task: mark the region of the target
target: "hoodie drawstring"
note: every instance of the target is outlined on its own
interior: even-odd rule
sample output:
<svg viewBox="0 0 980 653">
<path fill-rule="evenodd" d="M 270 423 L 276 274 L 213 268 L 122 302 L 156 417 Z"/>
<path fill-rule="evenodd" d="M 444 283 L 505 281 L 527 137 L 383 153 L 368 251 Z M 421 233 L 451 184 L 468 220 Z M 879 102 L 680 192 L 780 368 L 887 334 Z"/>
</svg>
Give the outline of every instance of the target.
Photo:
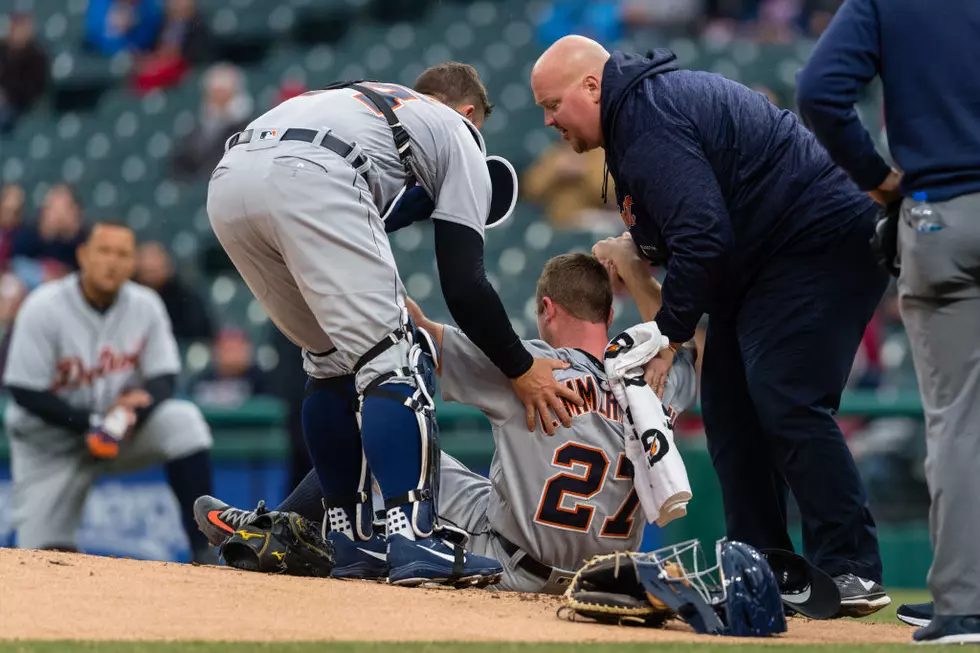
<svg viewBox="0 0 980 653">
<path fill-rule="evenodd" d="M 608 187 L 609 171 L 608 160 L 605 160 L 604 163 L 603 178 L 601 194 L 601 197 L 603 204 L 607 204 L 607 193 Z"/>
</svg>

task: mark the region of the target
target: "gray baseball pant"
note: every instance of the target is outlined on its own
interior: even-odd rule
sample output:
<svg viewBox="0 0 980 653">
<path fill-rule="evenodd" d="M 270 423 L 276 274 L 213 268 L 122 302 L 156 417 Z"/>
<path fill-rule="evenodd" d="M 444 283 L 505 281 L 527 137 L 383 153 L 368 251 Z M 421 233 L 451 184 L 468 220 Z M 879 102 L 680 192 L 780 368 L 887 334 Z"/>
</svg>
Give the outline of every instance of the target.
<svg viewBox="0 0 980 653">
<path fill-rule="evenodd" d="M 931 499 L 929 524 L 934 558 L 927 580 L 938 615 L 980 615 L 980 192 L 931 205 L 946 226 L 935 232 L 917 232 L 911 224 L 910 211 L 914 203 L 904 200 L 899 225 L 899 249 L 901 272 L 898 284 L 900 307 L 910 344 L 925 413 L 927 454 L 925 468 Z"/>
<path fill-rule="evenodd" d="M 293 342 L 303 348 L 306 372 L 323 379 L 351 373 L 358 358 L 400 326 L 405 293 L 384 227 L 366 180 L 343 158 L 329 150 L 309 143 L 268 139 L 229 148 L 211 176 L 207 206 L 211 224 L 219 242 L 270 319 Z M 409 345 L 404 339 L 367 363 L 356 375 L 356 386 L 359 393 L 374 377 L 407 364 Z M 347 159 L 360 155 L 356 146 Z"/>
<path fill-rule="evenodd" d="M 518 565 L 526 553 L 519 549 L 511 556 L 506 550 L 499 535 L 491 530 L 489 512 L 493 489 L 489 479 L 469 469 L 444 451 L 441 455 L 441 486 L 439 498 L 439 517 L 470 534 L 465 548 L 475 554 L 499 561 L 504 570 L 501 582 L 494 588 L 506 591 L 553 594 L 564 593 L 575 571 L 553 569 L 551 576 L 545 579 L 530 573 Z"/>
<path fill-rule="evenodd" d="M 121 443 L 118 457 L 112 460 L 97 460 L 89 454 L 82 437 L 58 427 L 46 425 L 28 432 L 9 431 L 13 488 L 12 512 L 18 547 L 27 549 L 75 548 L 77 531 L 81 523 L 84 505 L 91 487 L 99 476 L 134 471 L 185 457 L 212 447 L 212 436 L 208 425 L 198 407 L 188 401 L 169 399 L 162 402 L 135 433 Z"/>
</svg>

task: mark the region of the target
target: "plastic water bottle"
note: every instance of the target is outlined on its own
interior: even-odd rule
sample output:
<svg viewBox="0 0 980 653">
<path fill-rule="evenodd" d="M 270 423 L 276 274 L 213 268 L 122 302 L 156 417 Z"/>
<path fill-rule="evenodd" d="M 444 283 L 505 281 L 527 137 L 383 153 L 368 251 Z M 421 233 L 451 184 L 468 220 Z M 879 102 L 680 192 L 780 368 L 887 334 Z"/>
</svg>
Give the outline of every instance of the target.
<svg viewBox="0 0 980 653">
<path fill-rule="evenodd" d="M 922 232 L 933 232 L 941 230 L 944 226 L 939 216 L 927 201 L 927 193 L 923 191 L 918 191 L 913 194 L 912 198 L 915 203 L 910 211 L 910 216 L 912 224 L 917 231 Z"/>
</svg>

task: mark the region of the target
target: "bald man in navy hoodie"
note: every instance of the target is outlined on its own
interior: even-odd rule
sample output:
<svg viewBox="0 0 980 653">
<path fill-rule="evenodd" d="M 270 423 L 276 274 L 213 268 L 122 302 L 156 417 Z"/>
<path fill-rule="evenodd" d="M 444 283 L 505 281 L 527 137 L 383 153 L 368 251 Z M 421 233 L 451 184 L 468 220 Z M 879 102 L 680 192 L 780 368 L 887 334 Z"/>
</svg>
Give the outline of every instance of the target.
<svg viewBox="0 0 980 653">
<path fill-rule="evenodd" d="M 647 367 L 647 379 L 661 393 L 675 350 L 692 337 L 703 314 L 709 316 L 702 376 L 702 409 L 709 450 L 722 486 L 728 537 L 761 548 L 793 548 L 787 532 L 787 495 L 791 490 L 802 515 L 804 555 L 834 578 L 842 594 L 842 616 L 866 616 L 891 603 L 883 587 L 876 529 L 856 467 L 834 417 L 861 338 L 887 284 L 887 274 L 877 266 L 870 245 L 877 205 L 832 163 L 825 150 L 791 112 L 778 109 L 762 95 L 717 74 L 679 69 L 674 53 L 660 48 L 645 56 L 608 52 L 590 39 L 573 35 L 555 42 L 536 63 L 530 79 L 536 102 L 544 109 L 546 126 L 554 126 L 578 153 L 603 146 L 628 237 L 599 243 L 593 252 L 617 274 L 630 274 L 630 254 L 666 267 L 660 310 L 652 317 L 672 344 Z"/>
</svg>

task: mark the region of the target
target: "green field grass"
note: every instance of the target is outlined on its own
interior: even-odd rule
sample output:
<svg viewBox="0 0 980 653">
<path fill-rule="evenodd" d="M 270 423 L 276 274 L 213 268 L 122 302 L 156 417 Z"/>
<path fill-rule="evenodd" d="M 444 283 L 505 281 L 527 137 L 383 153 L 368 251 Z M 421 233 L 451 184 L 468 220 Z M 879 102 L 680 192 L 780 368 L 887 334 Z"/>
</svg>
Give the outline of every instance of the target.
<svg viewBox="0 0 980 653">
<path fill-rule="evenodd" d="M 69 641 L 47 642 L 0 642 L 0 653 L 228 653 L 232 651 L 246 651 L 252 653 L 377 653 L 396 650 L 400 653 L 529 653 L 661 653 L 749 653 L 760 649 L 758 644 L 744 645 L 711 642 L 709 637 L 695 644 L 682 643 L 576 644 L 561 643 L 549 644 L 493 643 L 371 643 L 361 642 L 247 643 L 247 634 L 243 634 L 242 640 L 232 645 L 226 642 L 202 643 L 167 642 L 85 642 Z M 908 650 L 908 645 L 901 644 L 792 645 L 792 653 L 830 653 L 838 651 L 858 651 L 862 653 L 886 653 Z M 895 609 L 902 603 L 910 602 L 915 603 L 929 600 L 927 592 L 920 590 L 890 591 L 893 601 L 889 607 L 863 621 L 892 624 L 898 624 L 895 618 Z M 908 627 L 910 641 L 914 628 Z M 787 646 L 774 642 L 772 646 Z"/>
</svg>

